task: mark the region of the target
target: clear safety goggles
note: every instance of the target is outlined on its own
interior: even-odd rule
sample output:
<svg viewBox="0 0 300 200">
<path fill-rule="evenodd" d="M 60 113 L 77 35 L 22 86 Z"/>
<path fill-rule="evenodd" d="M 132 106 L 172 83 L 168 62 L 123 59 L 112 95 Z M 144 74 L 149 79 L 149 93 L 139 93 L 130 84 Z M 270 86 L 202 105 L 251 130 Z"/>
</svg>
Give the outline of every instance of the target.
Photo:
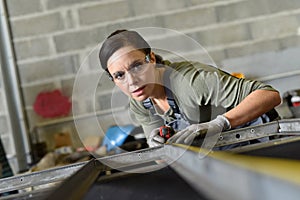
<svg viewBox="0 0 300 200">
<path fill-rule="evenodd" d="M 141 61 L 138 60 L 134 62 L 130 65 L 128 70 L 124 71 L 118 71 L 112 74 L 110 74 L 108 70 L 106 70 L 108 74 L 110 79 L 116 83 L 120 83 L 123 84 L 127 83 L 129 74 L 132 76 L 136 76 L 141 75 L 146 71 L 147 67 L 147 63 L 151 62 L 150 61 L 150 56 L 148 53 L 145 57 L 145 60 Z"/>
</svg>

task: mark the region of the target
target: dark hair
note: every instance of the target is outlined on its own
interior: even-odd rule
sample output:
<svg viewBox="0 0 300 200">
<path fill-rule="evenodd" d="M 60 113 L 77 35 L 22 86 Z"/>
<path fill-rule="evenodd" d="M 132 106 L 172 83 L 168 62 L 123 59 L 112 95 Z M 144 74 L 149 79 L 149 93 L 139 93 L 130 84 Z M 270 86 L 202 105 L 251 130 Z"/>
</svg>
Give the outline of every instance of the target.
<svg viewBox="0 0 300 200">
<path fill-rule="evenodd" d="M 106 70 L 107 72 L 107 63 L 108 59 L 112 56 L 112 54 L 118 50 L 123 47 L 130 46 L 142 51 L 146 54 L 150 54 L 151 50 L 149 44 L 145 41 L 143 37 L 135 31 L 131 31 L 127 30 L 123 29 L 125 30 L 117 30 L 109 35 L 102 45 L 102 46 L 99 53 L 99 57 L 102 68 Z"/>
</svg>

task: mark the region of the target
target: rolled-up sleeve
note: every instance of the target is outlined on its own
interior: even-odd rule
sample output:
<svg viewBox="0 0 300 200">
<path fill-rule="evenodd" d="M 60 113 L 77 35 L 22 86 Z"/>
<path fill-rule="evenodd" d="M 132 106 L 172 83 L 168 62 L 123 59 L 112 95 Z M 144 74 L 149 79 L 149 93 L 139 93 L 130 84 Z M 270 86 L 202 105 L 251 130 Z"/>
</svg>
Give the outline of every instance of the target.
<svg viewBox="0 0 300 200">
<path fill-rule="evenodd" d="M 191 63 L 187 66 L 186 62 L 184 67 L 179 65 L 177 68 L 176 73 L 173 74 L 171 80 L 173 80 L 172 84 L 177 92 L 177 96 L 180 96 L 185 99 L 182 101 L 190 105 L 196 104 L 200 106 L 211 105 L 217 106 L 221 106 L 225 108 L 234 107 L 236 106 L 252 92 L 256 90 L 266 90 L 277 91 L 272 87 L 258 81 L 239 78 L 232 76 L 226 72 L 214 67 L 205 65 L 198 63 Z M 183 95 L 179 93 L 185 93 Z"/>
</svg>

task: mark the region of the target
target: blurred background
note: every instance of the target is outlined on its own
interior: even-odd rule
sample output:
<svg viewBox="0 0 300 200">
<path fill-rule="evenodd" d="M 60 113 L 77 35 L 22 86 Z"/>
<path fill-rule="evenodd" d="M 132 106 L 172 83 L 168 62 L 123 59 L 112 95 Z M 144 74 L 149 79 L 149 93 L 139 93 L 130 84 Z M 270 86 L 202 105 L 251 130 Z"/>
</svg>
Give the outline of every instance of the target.
<svg viewBox="0 0 300 200">
<path fill-rule="evenodd" d="M 30 164 L 36 162 L 46 154 L 58 147 L 69 146 L 77 149 L 87 145 L 92 148 L 100 142 L 98 127 L 89 126 L 89 117 L 81 117 L 82 124 L 86 124 L 86 135 L 78 136 L 73 120 L 72 111 L 67 109 L 65 113 L 48 116 L 44 116 L 36 111 L 34 107 L 39 95 L 44 94 L 45 98 L 53 96 L 53 91 L 58 91 L 59 98 L 68 106 L 71 100 L 74 82 L 78 70 L 83 62 L 88 63 L 88 74 L 92 77 L 100 70 L 98 60 L 85 60 L 103 40 L 107 35 L 117 29 L 131 29 L 143 27 L 158 27 L 172 29 L 188 35 L 204 47 L 215 62 L 216 66 L 231 73 L 241 73 L 247 78 L 255 79 L 270 84 L 280 91 L 283 99 L 298 95 L 297 91 L 300 87 L 300 0 L 183 0 L 179 1 L 171 0 L 97 0 L 1 0 L 1 42 L 0 99 L 0 134 L 7 158 L 15 173 L 26 170 Z M 87 100 L 82 114 L 91 112 L 94 105 L 97 112 L 97 116 L 104 132 L 111 126 L 115 124 L 114 118 L 110 112 L 111 104 L 111 95 L 109 91 L 113 88 L 113 84 L 107 79 L 99 80 L 95 104 Z M 288 107 L 293 107 L 290 102 L 285 102 L 278 109 L 283 118 L 297 117 Z M 120 106 L 116 114 L 122 118 L 121 123 L 126 124 L 130 122 L 126 108 Z M 190 58 L 197 58 L 199 52 L 194 51 L 189 52 L 187 47 L 186 55 Z M 155 38 L 158 42 L 168 36 L 161 35 L 161 38 Z M 71 104 L 76 107 L 76 98 Z M 52 105 L 58 102 L 52 100 Z"/>
</svg>

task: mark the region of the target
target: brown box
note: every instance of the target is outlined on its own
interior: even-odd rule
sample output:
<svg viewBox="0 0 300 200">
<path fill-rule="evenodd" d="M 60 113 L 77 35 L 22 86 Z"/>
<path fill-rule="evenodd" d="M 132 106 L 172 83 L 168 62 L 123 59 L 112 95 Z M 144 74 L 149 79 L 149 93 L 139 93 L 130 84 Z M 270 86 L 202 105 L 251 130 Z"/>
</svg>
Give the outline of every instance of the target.
<svg viewBox="0 0 300 200">
<path fill-rule="evenodd" d="M 70 133 L 60 132 L 59 133 L 55 133 L 54 136 L 54 138 L 55 148 L 59 148 L 65 146 L 72 146 L 72 142 L 71 138 Z"/>
</svg>

